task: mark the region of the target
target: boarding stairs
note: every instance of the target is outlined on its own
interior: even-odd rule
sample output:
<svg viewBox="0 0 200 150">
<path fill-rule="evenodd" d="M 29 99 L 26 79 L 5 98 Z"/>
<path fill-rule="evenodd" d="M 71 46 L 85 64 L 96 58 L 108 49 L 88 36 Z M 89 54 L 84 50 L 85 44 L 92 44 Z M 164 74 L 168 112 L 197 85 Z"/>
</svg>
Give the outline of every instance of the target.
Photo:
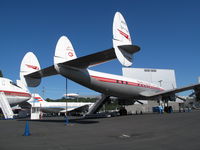
<svg viewBox="0 0 200 150">
<path fill-rule="evenodd" d="M 94 114 L 100 110 L 100 109 L 103 105 L 103 103 L 104 105 L 106 101 L 109 100 L 109 96 L 107 96 L 103 94 L 102 94 L 101 98 L 94 103 L 94 104 L 89 110 L 86 115 L 90 115 Z"/>
<path fill-rule="evenodd" d="M 12 109 L 9 103 L 8 102 L 8 101 L 4 93 L 5 92 L 0 92 L 0 106 L 4 115 L 5 119 L 13 119 L 14 114 L 13 113 Z"/>
</svg>

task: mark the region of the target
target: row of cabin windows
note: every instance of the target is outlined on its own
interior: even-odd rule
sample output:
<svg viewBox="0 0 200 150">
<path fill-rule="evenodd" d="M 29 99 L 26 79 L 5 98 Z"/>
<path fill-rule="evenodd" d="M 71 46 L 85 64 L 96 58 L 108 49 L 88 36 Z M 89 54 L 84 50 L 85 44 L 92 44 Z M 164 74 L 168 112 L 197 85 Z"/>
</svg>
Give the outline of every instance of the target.
<svg viewBox="0 0 200 150">
<path fill-rule="evenodd" d="M 123 84 L 128 84 L 128 82 L 126 81 L 116 80 L 116 83 Z M 138 84 L 138 86 L 143 87 L 150 88 L 150 86 L 142 84 Z"/>
<path fill-rule="evenodd" d="M 126 81 L 116 80 L 116 83 L 123 84 L 128 84 L 128 82 Z"/>
</svg>

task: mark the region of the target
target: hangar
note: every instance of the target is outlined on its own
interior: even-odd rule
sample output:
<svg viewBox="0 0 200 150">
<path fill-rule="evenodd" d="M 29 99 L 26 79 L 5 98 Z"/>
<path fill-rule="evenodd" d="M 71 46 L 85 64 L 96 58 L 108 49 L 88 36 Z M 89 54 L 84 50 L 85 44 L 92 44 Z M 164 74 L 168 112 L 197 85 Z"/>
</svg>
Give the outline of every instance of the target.
<svg viewBox="0 0 200 150">
<path fill-rule="evenodd" d="M 122 71 L 123 76 L 131 78 L 133 78 L 145 81 L 156 84 L 157 85 L 162 87 L 167 90 L 176 88 L 177 86 L 176 81 L 175 70 L 171 69 L 164 69 L 146 68 L 130 68 L 124 67 L 123 66 Z M 142 106 L 141 104 L 137 102 L 133 105 L 129 105 L 125 106 L 126 109 L 129 115 L 130 114 L 146 113 L 150 113 L 153 111 L 153 107 L 159 106 L 158 105 L 157 101 L 150 101 L 142 100 Z M 180 111 L 184 109 L 183 101 L 177 98 L 175 102 L 170 101 L 169 103 L 169 107 L 170 105 L 174 111 Z M 162 103 L 160 104 L 164 106 L 164 104 Z"/>
<path fill-rule="evenodd" d="M 157 85 L 162 87 L 167 90 L 170 89 L 176 88 L 176 82 L 175 71 L 171 69 L 161 69 L 143 68 L 131 68 L 123 67 L 122 70 L 123 76 L 131 78 L 139 79 L 145 81 L 156 84 Z"/>
</svg>

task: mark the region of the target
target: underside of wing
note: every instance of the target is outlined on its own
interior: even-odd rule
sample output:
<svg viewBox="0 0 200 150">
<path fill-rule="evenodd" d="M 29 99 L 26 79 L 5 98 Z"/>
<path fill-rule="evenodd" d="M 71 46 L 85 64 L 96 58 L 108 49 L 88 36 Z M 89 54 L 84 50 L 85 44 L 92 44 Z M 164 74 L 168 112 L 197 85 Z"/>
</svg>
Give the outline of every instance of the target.
<svg viewBox="0 0 200 150">
<path fill-rule="evenodd" d="M 171 95 L 175 95 L 176 93 L 183 92 L 189 90 L 200 90 L 200 84 L 193 84 L 195 85 L 191 85 L 179 88 L 168 90 L 156 93 L 151 93 L 145 92 L 147 93 L 141 93 L 141 97 L 142 96 L 149 98 L 153 98 L 151 99 L 158 97 L 166 97 Z"/>
</svg>

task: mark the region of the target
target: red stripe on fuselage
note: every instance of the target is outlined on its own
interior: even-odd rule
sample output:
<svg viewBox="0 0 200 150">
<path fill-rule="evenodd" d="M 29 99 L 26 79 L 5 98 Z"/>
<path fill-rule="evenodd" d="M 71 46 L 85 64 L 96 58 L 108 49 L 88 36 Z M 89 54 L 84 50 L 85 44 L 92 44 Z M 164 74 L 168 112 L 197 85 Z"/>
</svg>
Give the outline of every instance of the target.
<svg viewBox="0 0 200 150">
<path fill-rule="evenodd" d="M 7 96 L 21 96 L 26 97 L 30 97 L 32 96 L 28 93 L 22 92 L 8 91 L 0 90 L 0 92 L 5 92 L 3 93 Z"/>
<path fill-rule="evenodd" d="M 90 76 L 98 80 L 99 81 L 108 82 L 112 83 L 116 83 L 116 80 L 115 79 L 111 79 L 102 77 L 94 76 Z"/>
<path fill-rule="evenodd" d="M 102 77 L 94 76 L 90 76 L 93 78 L 94 78 L 99 81 L 112 83 L 123 84 L 134 86 L 139 87 L 141 87 L 153 89 L 163 91 L 163 89 L 157 87 L 146 85 L 141 83 L 137 83 L 126 81 L 113 79 Z"/>
</svg>

